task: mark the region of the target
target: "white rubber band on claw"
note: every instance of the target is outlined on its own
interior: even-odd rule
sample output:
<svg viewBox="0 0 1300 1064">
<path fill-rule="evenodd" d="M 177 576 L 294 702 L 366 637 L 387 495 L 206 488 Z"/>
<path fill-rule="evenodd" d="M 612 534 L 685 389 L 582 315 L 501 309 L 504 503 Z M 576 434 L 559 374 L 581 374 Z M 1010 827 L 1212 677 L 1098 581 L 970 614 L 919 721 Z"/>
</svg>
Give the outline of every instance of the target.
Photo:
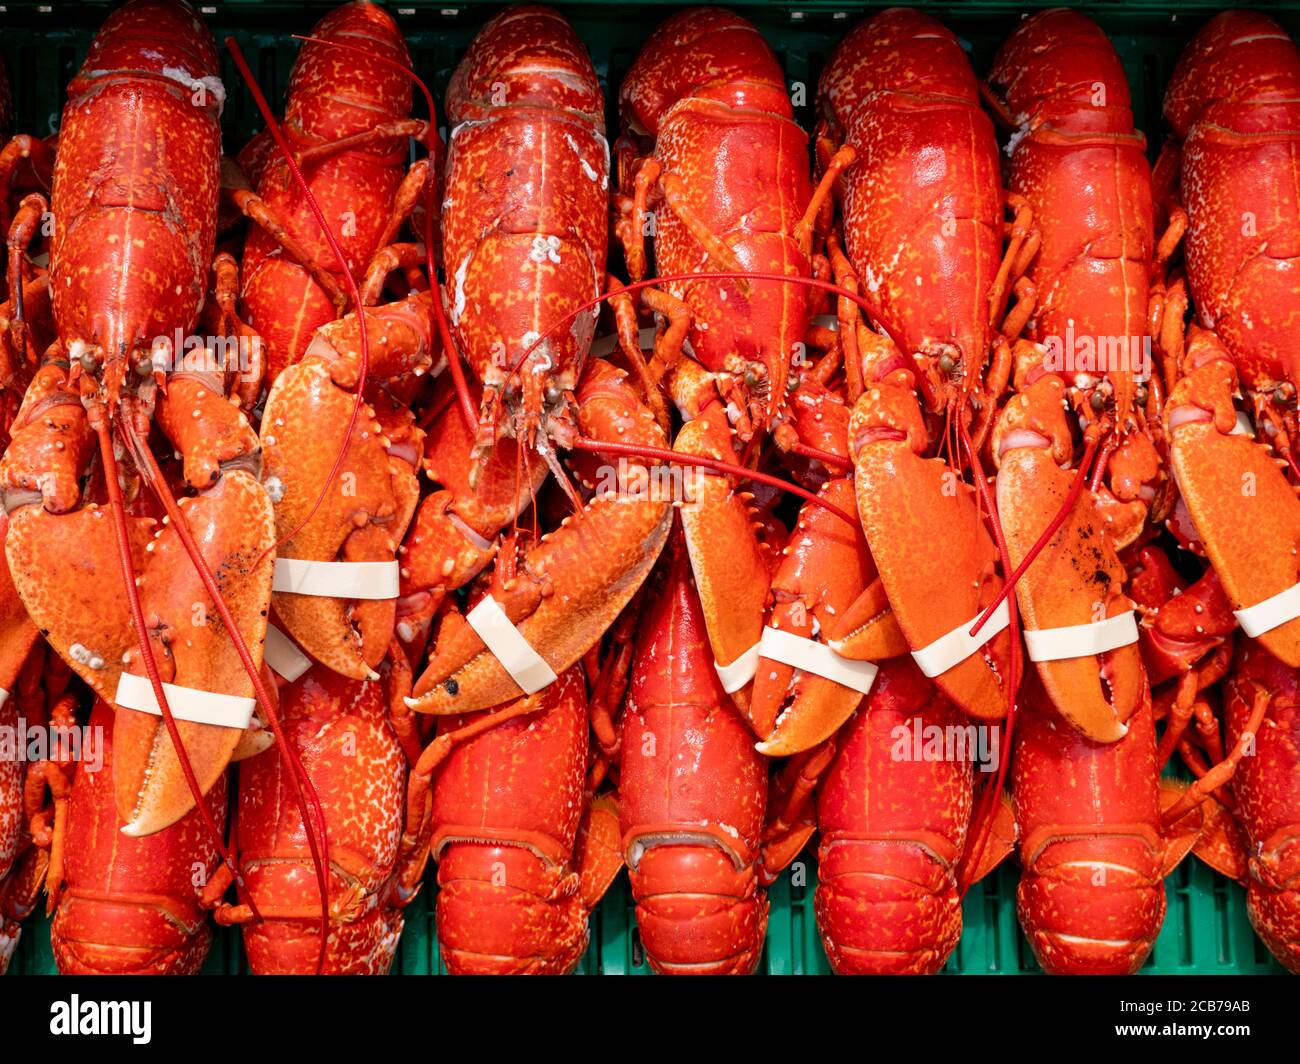
<svg viewBox="0 0 1300 1064">
<path fill-rule="evenodd" d="M 0 708 L 2 708 L 7 702 L 10 696 L 10 691 L 0 686 Z"/>
<path fill-rule="evenodd" d="M 399 597 L 399 566 L 397 561 L 386 562 L 328 562 L 289 558 L 276 558 L 274 566 L 272 590 L 284 593 L 369 600 L 387 600 Z"/>
<path fill-rule="evenodd" d="M 525 694 L 532 694 L 555 682 L 557 675 L 550 666 L 531 646 L 495 600 L 489 594 L 465 615 L 465 619 Z"/>
<path fill-rule="evenodd" d="M 1234 615 L 1247 636 L 1254 638 L 1264 634 L 1300 616 L 1300 584 L 1295 584 L 1281 592 L 1252 606 L 1234 611 Z"/>
<path fill-rule="evenodd" d="M 942 674 L 972 655 L 1009 625 L 1009 605 L 1004 599 L 989 619 L 974 637 L 970 636 L 969 631 L 979 619 L 983 611 L 921 649 L 912 651 L 913 659 L 926 677 L 933 678 Z"/>
<path fill-rule="evenodd" d="M 726 693 L 731 694 L 744 688 L 753 678 L 756 673 L 761 643 L 756 643 L 731 663 L 724 665 L 719 664 L 715 661 L 715 670 Z"/>
<path fill-rule="evenodd" d="M 197 690 L 163 682 L 162 688 L 173 717 L 180 720 L 231 728 L 247 729 L 253 718 L 256 699 Z M 120 675 L 114 701 L 117 706 L 161 716 L 162 712 L 157 702 L 152 685 L 147 678 L 124 672 Z"/>
<path fill-rule="evenodd" d="M 1093 623 L 1036 630 L 1025 629 L 1024 634 L 1029 660 L 1036 662 L 1070 659 L 1102 653 L 1135 643 L 1138 639 L 1138 630 L 1134 612 L 1131 610 Z"/>
<path fill-rule="evenodd" d="M 268 623 L 264 648 L 264 659 L 271 669 L 287 681 L 292 682 L 301 677 L 311 666 L 311 659 L 303 653 L 291 638 L 274 625 Z"/>
<path fill-rule="evenodd" d="M 830 680 L 863 694 L 868 694 L 878 671 L 877 666 L 870 662 L 843 658 L 826 645 L 796 634 L 766 626 L 759 647 L 760 656 Z"/>
</svg>

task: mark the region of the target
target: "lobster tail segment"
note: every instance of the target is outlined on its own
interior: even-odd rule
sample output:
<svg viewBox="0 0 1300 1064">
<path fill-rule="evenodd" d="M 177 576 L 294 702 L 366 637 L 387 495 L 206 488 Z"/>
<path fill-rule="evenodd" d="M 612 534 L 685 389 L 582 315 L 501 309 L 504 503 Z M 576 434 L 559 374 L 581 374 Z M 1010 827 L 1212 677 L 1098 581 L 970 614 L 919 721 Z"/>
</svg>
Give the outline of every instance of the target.
<svg viewBox="0 0 1300 1064">
<path fill-rule="evenodd" d="M 684 546 L 679 542 L 672 546 L 664 583 L 644 618 L 621 730 L 620 819 L 640 933 L 653 969 L 670 974 L 752 974 L 760 957 L 767 919 L 767 898 L 758 885 L 757 865 L 767 789 L 766 762 L 756 751 L 748 728 L 718 680 Z"/>
</svg>

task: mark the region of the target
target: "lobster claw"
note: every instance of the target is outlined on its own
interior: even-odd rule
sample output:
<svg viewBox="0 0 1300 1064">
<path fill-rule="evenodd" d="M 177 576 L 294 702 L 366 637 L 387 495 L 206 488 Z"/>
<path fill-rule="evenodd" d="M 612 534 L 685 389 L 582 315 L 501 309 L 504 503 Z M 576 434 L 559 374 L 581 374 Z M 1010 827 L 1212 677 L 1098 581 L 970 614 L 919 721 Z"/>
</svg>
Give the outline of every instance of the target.
<svg viewBox="0 0 1300 1064">
<path fill-rule="evenodd" d="M 997 505 L 1011 560 L 1017 567 L 1067 499 L 1075 475 L 1059 464 L 1070 459 L 1071 442 L 1063 411 L 1064 384 L 1059 377 L 1047 373 L 1023 388 L 1004 410 L 992 437 L 998 462 Z M 1089 624 L 1131 610 L 1132 604 L 1121 592 L 1126 575 L 1099 517 L 1090 492 L 1081 490 L 1063 524 L 1016 584 L 1017 599 L 1027 628 L 1039 630 Z M 1058 711 L 1087 737 L 1099 742 L 1113 742 L 1127 733 L 1125 723 L 1139 707 L 1143 685 L 1139 648 L 1133 644 L 1100 653 L 1037 662 L 1038 675 Z"/>
<path fill-rule="evenodd" d="M 850 645 L 859 659 L 890 657 L 907 652 L 907 645 L 890 611 L 860 528 L 847 529 L 842 519 L 810 501 L 804 505 L 796 528 L 772 582 L 774 600 L 768 626 L 806 638 L 819 638 L 837 650 Z M 768 757 L 788 756 L 810 749 L 836 732 L 863 700 L 863 693 L 830 679 L 760 656 L 750 698 L 749 719 L 761 741 L 756 748 Z M 847 638 L 834 642 L 830 638 L 874 584 L 882 607 L 859 624 Z M 851 513 L 856 505 L 851 479 L 836 478 L 828 482 L 820 494 L 830 503 Z"/>
<path fill-rule="evenodd" d="M 849 444 L 856 471 L 855 482 L 859 517 L 897 623 L 913 652 L 921 649 L 974 619 L 995 600 L 1003 582 L 997 572 L 997 554 L 974 502 L 973 491 L 941 460 L 921 457 L 927 443 L 915 395 L 910 384 L 891 378 L 874 383 L 859 398 L 849 422 Z M 933 678 L 938 686 L 963 712 L 983 719 L 999 719 L 1006 714 L 1008 700 L 1000 678 L 1007 676 L 1011 637 L 1005 630 L 986 642 L 979 650 Z"/>
<path fill-rule="evenodd" d="M 282 371 L 270 390 L 262 421 L 265 482 L 274 499 L 278 537 L 287 539 L 277 551 L 279 558 L 327 562 L 395 562 L 397 548 L 420 500 L 416 468 L 420 451 L 419 434 L 406 412 L 393 409 L 385 397 L 362 406 L 335 483 L 329 483 L 360 386 L 355 314 L 319 329 L 303 361 Z M 294 639 L 315 659 L 352 680 L 370 678 L 390 645 L 396 619 L 396 598 L 361 599 L 277 590 L 273 597 L 276 610 Z M 384 358 L 373 367 L 377 375 L 387 377 L 428 365 L 429 338 L 419 327 L 414 298 L 366 314 L 371 350 L 382 351 Z"/>
<path fill-rule="evenodd" d="M 697 471 L 688 482 L 691 489 L 679 515 L 714 657 L 720 667 L 731 665 L 754 647 L 761 637 L 773 557 L 758 537 L 748 495 L 735 489 L 727 476 Z M 734 463 L 737 459 L 723 404 L 714 401 L 681 427 L 673 448 L 683 455 L 696 455 Z M 732 693 L 744 713 L 748 699 L 743 690 Z M 755 723 L 755 732 L 766 739 L 764 731 Z"/>
<path fill-rule="evenodd" d="M 441 487 L 422 501 L 403 546 L 400 613 L 416 612 L 431 616 L 446 594 L 463 586 L 484 570 L 496 554 L 496 534 L 519 516 L 541 488 L 550 470 L 541 456 L 510 437 L 501 436 L 486 455 L 475 462 L 476 436 L 454 404 L 450 385 L 445 376 L 438 383 L 431 405 L 446 404 L 443 413 L 431 425 L 424 440 L 424 468 L 429 478 Z"/>
<path fill-rule="evenodd" d="M 1249 435 L 1233 433 L 1237 417 L 1231 401 L 1237 387 L 1236 371 L 1217 337 L 1205 330 L 1193 330 L 1187 357 L 1188 371 L 1171 392 L 1165 408 L 1165 424 L 1170 443 L 1170 459 L 1178 487 L 1195 529 L 1234 609 L 1241 610 L 1263 602 L 1295 585 L 1300 578 L 1295 547 L 1300 543 L 1300 502 L 1273 457 Z M 1257 636 L 1269 652 L 1291 667 L 1300 667 L 1300 618 L 1294 618 Z"/>
<path fill-rule="evenodd" d="M 124 586 L 112 519 L 104 507 L 90 506 L 64 515 L 30 504 L 12 512 L 5 547 L 14 582 L 33 619 L 53 647 L 101 698 L 112 705 L 122 673 L 144 674 Z M 129 546 L 138 577 L 137 584 L 163 682 L 190 689 L 252 698 L 252 684 L 174 527 L 128 517 Z M 224 598 L 257 664 L 265 634 L 271 575 L 270 561 L 257 562 L 274 543 L 274 520 L 265 491 L 248 471 L 232 470 L 201 495 L 181 501 L 182 513 L 207 563 L 222 582 Z M 147 835 L 170 826 L 194 807 L 194 799 L 161 716 L 118 706 L 114 719 L 116 805 L 125 835 Z M 201 790 L 206 793 L 222 776 L 246 730 L 176 719 L 175 723 Z"/>
<path fill-rule="evenodd" d="M 613 488 L 599 492 L 582 510 L 525 550 L 513 576 L 506 577 L 499 557 L 490 593 L 525 640 L 557 675 L 578 660 L 604 634 L 648 575 L 666 541 L 671 524 L 671 501 L 636 487 L 649 481 L 646 471 L 630 460 L 627 468 L 620 462 Z M 467 713 L 519 698 L 521 688 L 500 661 L 491 653 L 476 632 L 452 613 L 441 627 L 426 670 L 415 684 L 409 705 L 417 711 L 439 714 Z M 579 427 L 585 436 L 663 448 L 663 434 L 620 370 L 601 360 L 588 365 L 577 392 Z"/>
</svg>

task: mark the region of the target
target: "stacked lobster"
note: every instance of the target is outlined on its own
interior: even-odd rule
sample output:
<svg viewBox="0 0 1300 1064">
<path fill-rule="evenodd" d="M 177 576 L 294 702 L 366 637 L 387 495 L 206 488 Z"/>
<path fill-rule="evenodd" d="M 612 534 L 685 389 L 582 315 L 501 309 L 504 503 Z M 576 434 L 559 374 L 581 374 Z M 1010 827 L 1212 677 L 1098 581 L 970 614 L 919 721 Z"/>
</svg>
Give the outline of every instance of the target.
<svg viewBox="0 0 1300 1064">
<path fill-rule="evenodd" d="M 303 41 L 279 120 L 230 44 L 268 128 L 232 158 L 222 156 L 217 44 L 182 0 L 130 0 L 107 19 L 74 81 L 57 142 L 15 135 L 0 152 L 0 201 L 9 245 L 0 326 L 5 567 L 0 583 L 0 722 L 64 739 L 31 765 L 0 759 L 0 965 L 44 887 L 61 971 L 193 973 L 203 965 L 215 922 L 239 927 L 256 972 L 385 973 L 430 858 L 436 863 L 438 937 L 450 972 L 567 973 L 584 957 L 590 913 L 625 866 L 648 963 L 659 973 L 753 973 L 762 959 L 770 884 L 818 834 L 816 920 L 835 972 L 936 972 L 958 945 L 964 892 L 1013 851 L 1021 863 L 1017 913 L 1040 965 L 1050 972 L 1133 972 L 1147 960 L 1165 917 L 1164 877 L 1190 852 L 1243 883 L 1257 933 L 1286 966 L 1300 970 L 1299 563 L 1277 544 L 1300 537 L 1290 270 L 1300 53 L 1267 17 L 1230 11 L 1189 45 L 1165 97 L 1171 138 L 1153 172 L 1115 49 L 1087 17 L 1059 9 L 1022 21 L 979 82 L 957 37 L 926 14 L 892 8 L 844 37 L 820 77 L 815 136 L 799 127 L 778 59 L 755 25 L 716 7 L 678 12 L 651 34 L 617 91 L 620 128 L 611 151 L 598 73 L 573 27 L 549 7 L 514 6 L 487 22 L 450 78 L 447 143 L 411 106 L 417 81 L 402 33 L 381 7 L 354 1 L 329 12 Z M 1195 782 L 1160 778 L 1176 752 Z"/>
</svg>

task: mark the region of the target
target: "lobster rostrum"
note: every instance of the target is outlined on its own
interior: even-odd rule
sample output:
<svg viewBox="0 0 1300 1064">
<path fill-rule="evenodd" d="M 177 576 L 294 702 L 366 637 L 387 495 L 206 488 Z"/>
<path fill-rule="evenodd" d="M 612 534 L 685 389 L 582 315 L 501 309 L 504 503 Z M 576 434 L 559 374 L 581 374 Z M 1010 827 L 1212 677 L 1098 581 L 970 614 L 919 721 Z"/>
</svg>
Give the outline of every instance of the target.
<svg viewBox="0 0 1300 1064">
<path fill-rule="evenodd" d="M 850 145 L 857 159 L 843 171 L 844 255 L 831 257 L 838 279 L 848 287 L 860 286 L 871 323 L 882 331 L 855 330 L 860 373 L 850 375 L 849 400 L 855 403 L 848 431 L 859 517 L 897 622 L 914 653 L 973 623 L 1001 589 L 997 553 L 975 503 L 973 491 L 935 450 L 947 445 L 949 429 L 964 436 L 972 463 L 1006 380 L 1010 358 L 1007 337 L 1017 334 L 1032 302 L 1022 298 L 1004 323 L 1005 292 L 1016 270 L 1027 227 L 1026 210 L 1021 210 L 1005 255 L 996 141 L 989 118 L 981 111 L 975 77 L 956 37 L 927 15 L 895 8 L 861 23 L 840 43 L 823 73 L 818 92 L 825 141 Z M 988 719 L 1007 714 L 1011 639 L 1001 631 L 968 656 L 929 664 L 941 688 L 963 711 Z M 936 160 L 933 166 L 914 165 L 921 154 Z M 918 534 L 919 529 L 944 529 L 945 535 Z M 977 413 L 972 445 L 967 423 Z M 977 469 L 975 489 L 985 490 Z M 942 578 L 946 593 L 933 593 Z"/>
<path fill-rule="evenodd" d="M 1294 461 L 1296 365 L 1294 235 L 1300 223 L 1300 197 L 1292 161 L 1300 131 L 1300 53 L 1284 30 L 1261 12 L 1229 11 L 1210 21 L 1183 52 L 1166 91 L 1163 111 L 1175 135 L 1157 165 L 1156 189 L 1167 197 L 1174 222 L 1184 216 L 1186 272 L 1198 314 L 1184 349 L 1180 316 L 1166 311 L 1167 360 L 1182 376 L 1170 385 L 1164 415 L 1172 471 L 1195 529 L 1247 634 L 1288 665 L 1300 667 L 1300 612 L 1274 600 L 1297 584 L 1296 542 L 1300 537 L 1300 502 L 1278 465 Z M 1249 396 L 1244 427 L 1233 400 L 1240 387 Z"/>
</svg>

